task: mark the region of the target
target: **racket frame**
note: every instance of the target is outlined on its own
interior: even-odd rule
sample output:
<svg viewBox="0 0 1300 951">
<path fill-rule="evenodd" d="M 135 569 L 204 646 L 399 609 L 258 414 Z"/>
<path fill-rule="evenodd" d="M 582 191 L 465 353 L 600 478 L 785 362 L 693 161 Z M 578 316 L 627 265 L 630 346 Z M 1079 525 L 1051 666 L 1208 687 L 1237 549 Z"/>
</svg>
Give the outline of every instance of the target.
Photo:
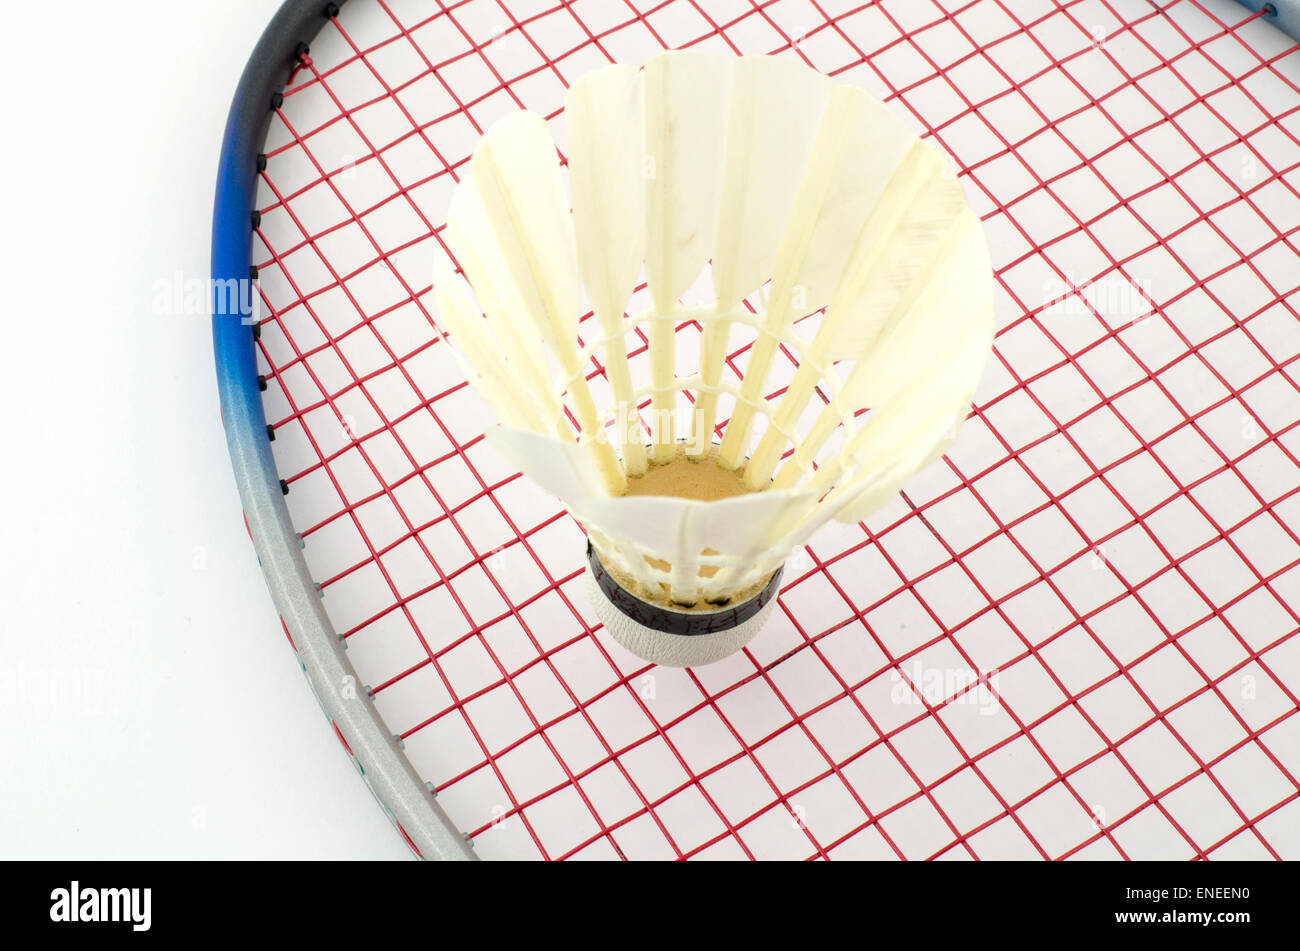
<svg viewBox="0 0 1300 951">
<path fill-rule="evenodd" d="M 1241 6 L 1253 12 L 1263 11 L 1265 20 L 1294 39 L 1300 39 L 1300 0 L 1236 0 Z"/>
<path fill-rule="evenodd" d="M 315 0 L 285 0 L 262 34 L 243 71 L 228 115 L 218 169 L 212 231 L 213 339 L 221 414 L 246 524 L 277 611 L 307 679 L 339 739 L 373 794 L 416 856 L 432 859 L 474 859 L 470 845 L 434 800 L 434 795 L 402 753 L 400 740 L 389 732 L 347 656 L 346 647 L 330 620 L 302 553 L 301 538 L 293 526 L 271 449 L 256 360 L 256 291 L 230 295 L 229 288 L 248 288 L 257 276 L 251 264 L 258 184 L 265 165 L 264 146 L 271 119 L 281 100 L 281 92 L 304 58 L 315 35 L 339 10 L 339 4 Z"/>
</svg>

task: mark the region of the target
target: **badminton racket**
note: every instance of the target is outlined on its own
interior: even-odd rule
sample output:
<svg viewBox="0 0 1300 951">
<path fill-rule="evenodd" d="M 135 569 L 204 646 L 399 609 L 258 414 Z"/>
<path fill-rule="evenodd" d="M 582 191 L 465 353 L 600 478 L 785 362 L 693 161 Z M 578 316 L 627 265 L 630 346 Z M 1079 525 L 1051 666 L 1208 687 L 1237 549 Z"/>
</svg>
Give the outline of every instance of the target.
<svg viewBox="0 0 1300 951">
<path fill-rule="evenodd" d="M 1125 0 L 961 0 L 861 3 L 856 0 L 468 0 L 457 2 L 287 0 L 255 47 L 232 104 L 221 160 L 213 226 L 214 336 L 221 411 L 248 529 L 288 639 L 339 740 L 414 853 L 427 858 L 1276 858 L 1300 856 L 1300 364 L 1300 61 L 1295 4 Z M 701 669 L 654 668 L 621 649 L 600 627 L 584 597 L 585 545 L 575 521 L 492 453 L 482 434 L 493 421 L 474 399 L 439 330 L 430 284 L 450 198 L 483 131 L 520 108 L 543 115 L 564 152 L 562 104 L 568 84 L 611 61 L 638 65 L 665 47 L 788 56 L 870 92 L 948 154 L 987 235 L 997 284 L 996 349 L 957 444 L 866 522 L 824 530 L 787 564 L 772 621 L 744 651 Z M 742 373 L 748 346 L 728 353 L 725 374 Z M 795 369 L 788 359 L 768 380 L 776 395 Z M 697 348 L 698 326 L 676 332 Z"/>
</svg>

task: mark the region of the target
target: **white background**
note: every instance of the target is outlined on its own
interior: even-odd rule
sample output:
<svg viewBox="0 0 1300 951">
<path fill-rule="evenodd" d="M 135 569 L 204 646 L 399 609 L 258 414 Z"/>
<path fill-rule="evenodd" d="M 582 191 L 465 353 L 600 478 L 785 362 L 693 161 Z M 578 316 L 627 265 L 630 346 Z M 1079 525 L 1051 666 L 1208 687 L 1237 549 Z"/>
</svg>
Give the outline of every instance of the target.
<svg viewBox="0 0 1300 951">
<path fill-rule="evenodd" d="M 402 857 L 409 854 L 337 744 L 282 634 L 243 525 L 219 418 L 208 319 L 155 301 L 158 282 L 207 278 L 214 178 L 226 113 L 244 62 L 277 5 L 274 1 L 17 4 L 6 10 L 6 141 L 0 160 L 6 189 L 1 253 L 5 280 L 0 376 L 4 424 L 0 486 L 4 503 L 0 615 L 0 858 Z"/>
</svg>

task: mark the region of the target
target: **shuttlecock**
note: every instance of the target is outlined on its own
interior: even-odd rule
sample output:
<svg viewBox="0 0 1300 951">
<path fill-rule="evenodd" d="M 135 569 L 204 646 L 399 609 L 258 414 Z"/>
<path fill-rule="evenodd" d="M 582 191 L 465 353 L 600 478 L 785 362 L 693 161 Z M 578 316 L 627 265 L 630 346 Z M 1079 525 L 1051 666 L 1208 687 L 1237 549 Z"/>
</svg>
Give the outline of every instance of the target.
<svg viewBox="0 0 1300 951">
<path fill-rule="evenodd" d="M 891 499 L 909 476 L 941 455 L 957 434 L 991 347 L 993 290 L 983 232 L 939 150 L 914 135 L 880 101 L 785 58 L 669 52 L 638 68 L 616 65 L 585 75 L 568 90 L 564 113 L 569 188 L 545 120 L 525 111 L 502 119 L 482 138 L 452 200 L 444 236 L 473 292 L 445 258 L 436 265 L 434 287 L 439 319 L 473 384 L 503 421 L 488 438 L 515 467 L 560 499 L 588 533 L 590 593 L 598 616 L 615 639 L 641 658 L 674 667 L 708 663 L 736 651 L 756 633 L 772 609 L 784 559 L 830 518 L 857 522 Z M 723 378 L 733 331 L 752 337 L 739 381 Z M 699 331 L 698 366 L 678 376 L 683 326 Z M 681 301 L 709 266 L 713 293 L 700 305 Z M 798 363 L 779 395 L 767 398 L 776 366 L 791 366 L 781 349 Z M 643 269 L 648 308 L 626 316 Z M 584 290 L 593 316 L 579 345 Z"/>
</svg>

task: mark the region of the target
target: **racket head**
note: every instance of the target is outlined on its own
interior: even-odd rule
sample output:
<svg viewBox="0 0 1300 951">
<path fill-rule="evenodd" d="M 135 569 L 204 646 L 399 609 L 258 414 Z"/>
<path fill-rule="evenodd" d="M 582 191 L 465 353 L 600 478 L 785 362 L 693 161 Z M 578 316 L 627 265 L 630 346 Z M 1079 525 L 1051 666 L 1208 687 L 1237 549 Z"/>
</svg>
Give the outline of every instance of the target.
<svg viewBox="0 0 1300 951">
<path fill-rule="evenodd" d="M 216 312 L 214 334 L 223 417 L 249 529 L 288 636 L 340 739 L 407 841 L 427 858 L 501 853 L 558 856 L 1103 856 L 1295 854 L 1296 764 L 1283 753 L 1298 724 L 1295 501 L 1294 302 L 1298 80 L 1296 46 L 1229 3 L 1101 4 L 1026 12 L 998 2 L 925 9 L 874 6 L 821 15 L 791 4 L 676 3 L 645 13 L 465 2 L 431 13 L 413 4 L 352 2 L 340 13 L 314 2 L 284 4 L 249 62 L 228 125 L 214 224 L 213 278 L 244 281 L 257 264 L 259 315 Z M 603 638 L 581 593 L 582 538 L 569 519 L 485 453 L 480 432 L 491 423 L 436 340 L 428 283 L 443 210 L 481 129 L 520 106 L 550 118 L 562 151 L 564 83 L 612 59 L 637 62 L 664 45 L 787 54 L 879 94 L 952 155 L 990 236 L 1001 297 L 997 354 L 959 445 L 871 521 L 817 538 L 788 577 L 773 626 L 741 656 L 695 672 L 652 671 Z"/>
</svg>

